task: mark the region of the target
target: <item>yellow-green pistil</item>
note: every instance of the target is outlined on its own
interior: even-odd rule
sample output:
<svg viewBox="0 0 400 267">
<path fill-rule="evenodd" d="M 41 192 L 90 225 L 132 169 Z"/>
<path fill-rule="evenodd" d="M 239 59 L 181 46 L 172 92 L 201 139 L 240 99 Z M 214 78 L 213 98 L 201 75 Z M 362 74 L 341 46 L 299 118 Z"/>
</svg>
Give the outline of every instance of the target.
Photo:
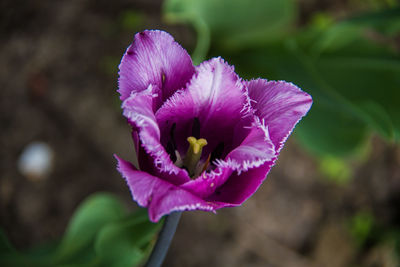
<svg viewBox="0 0 400 267">
<path fill-rule="evenodd" d="M 190 176 L 192 177 L 195 175 L 197 166 L 199 161 L 201 157 L 203 147 L 208 144 L 207 143 L 206 139 L 201 138 L 199 139 L 195 139 L 197 138 L 191 136 L 186 139 L 189 143 L 189 147 L 184 159 L 183 164 L 183 166 L 187 168 L 188 171 Z"/>
</svg>

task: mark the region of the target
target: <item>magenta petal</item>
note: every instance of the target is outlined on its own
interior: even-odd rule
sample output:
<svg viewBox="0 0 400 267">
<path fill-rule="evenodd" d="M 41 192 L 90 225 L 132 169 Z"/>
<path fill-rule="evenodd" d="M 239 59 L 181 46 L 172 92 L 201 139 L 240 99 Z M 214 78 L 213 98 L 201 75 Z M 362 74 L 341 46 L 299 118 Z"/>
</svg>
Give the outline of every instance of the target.
<svg viewBox="0 0 400 267">
<path fill-rule="evenodd" d="M 137 171 L 132 164 L 119 158 L 118 156 L 115 156 L 118 162 L 118 170 L 126 180 L 130 189 L 133 199 L 141 206 L 148 207 L 149 217 L 152 222 L 157 222 L 161 217 L 174 211 L 195 210 L 201 210 L 212 211 L 218 208 L 218 204 L 205 201 L 189 192 L 178 187 L 159 178 L 142 171 Z"/>
<path fill-rule="evenodd" d="M 268 130 L 262 125 L 255 122 L 250 132 L 247 136 L 238 147 L 231 151 L 224 160 L 217 160 L 217 166 L 229 167 L 235 170 L 240 174 L 242 171 L 246 171 L 251 168 L 258 167 L 262 165 L 268 161 L 273 161 L 276 156 L 275 149 L 269 137 Z"/>
<path fill-rule="evenodd" d="M 276 148 L 276 152 L 278 153 L 297 122 L 308 112 L 312 104 L 312 99 L 310 95 L 304 92 L 294 84 L 282 81 L 269 81 L 262 79 L 248 81 L 247 84 L 249 95 L 252 101 L 252 106 L 255 111 L 255 113 L 265 124 L 268 128 L 271 139 Z"/>
<path fill-rule="evenodd" d="M 221 194 L 222 198 L 217 201 L 224 202 L 223 206 L 229 206 L 241 204 L 240 200 L 244 200 L 254 192 L 266 177 L 266 175 L 276 158 L 274 146 L 269 138 L 268 129 L 258 121 L 255 121 L 241 144 L 228 154 L 225 159 L 216 161 L 217 168 L 209 173 L 205 172 L 199 177 L 182 185 L 181 187 L 203 198 L 207 198 L 213 195 Z M 253 173 L 250 177 L 240 175 L 247 172 Z M 245 177 L 245 180 L 242 181 L 234 177 Z M 231 184 L 234 178 L 233 188 Z M 269 169 L 264 169 L 266 165 Z M 226 199 L 229 194 L 230 199 Z M 239 185 L 236 188 L 235 184 Z"/>
<path fill-rule="evenodd" d="M 180 187 L 189 191 L 202 198 L 205 198 L 213 194 L 218 187 L 225 183 L 232 173 L 233 172 L 232 168 L 217 167 L 218 168 L 209 172 L 203 172 L 202 175 L 193 180 L 187 182 Z"/>
<path fill-rule="evenodd" d="M 147 89 L 140 92 L 132 92 L 130 96 L 122 103 L 123 114 L 129 121 L 132 124 L 138 129 L 142 130 L 139 134 L 143 131 L 154 139 L 160 139 L 160 131 L 158 126 L 156 122 L 155 116 L 152 108 L 153 98 L 156 97 L 153 93 L 153 85 L 149 85 Z"/>
<path fill-rule="evenodd" d="M 164 147 L 160 143 L 160 131 L 152 109 L 153 97 L 153 87 L 151 84 L 147 89 L 138 93 L 132 92 L 130 97 L 125 100 L 122 105 L 123 110 L 123 114 L 136 129 L 137 129 L 140 142 L 147 154 L 151 156 L 154 161 L 154 165 L 162 172 L 166 172 L 173 175 L 168 176 L 172 179 L 177 179 L 175 180 L 169 180 L 175 184 L 179 184 L 189 180 L 190 179 L 186 171 L 174 165 Z"/>
<path fill-rule="evenodd" d="M 253 194 L 256 193 L 255 192 L 266 178 L 269 171 L 274 163 L 273 161 L 269 162 L 266 162 L 262 165 L 256 168 L 249 169 L 249 170 L 240 174 L 236 173 L 232 174 L 224 185 L 217 189 L 215 193 L 208 198 L 207 200 L 220 203 L 220 207 L 233 206 L 240 205 Z"/>
<path fill-rule="evenodd" d="M 214 58 L 204 62 L 196 69 L 197 73 L 187 86 L 186 90 L 177 92 L 169 98 L 157 112 L 156 117 L 162 133 L 168 133 L 172 123 L 176 123 L 177 142 L 182 142 L 180 152 L 185 153 L 186 138 L 191 135 L 192 123 L 194 118 L 199 118 L 200 127 L 200 137 L 207 139 L 208 144 L 203 151 L 206 156 L 222 140 L 226 144 L 232 142 L 232 136 L 235 126 L 250 109 L 250 104 L 243 84 L 239 77 L 235 74 L 234 69 L 220 58 Z"/>
<path fill-rule="evenodd" d="M 148 173 L 152 175 L 157 177 L 161 177 L 165 180 L 173 184 L 178 186 L 187 182 L 190 181 L 189 175 L 185 169 L 177 168 L 176 171 L 178 172 L 161 171 L 159 167 L 155 165 L 155 161 L 153 157 L 146 152 L 142 145 L 140 146 L 137 154 L 139 166 L 140 170 Z"/>
<path fill-rule="evenodd" d="M 155 107 L 158 108 L 164 100 L 171 96 L 175 91 L 182 88 L 190 79 L 195 71 L 190 57 L 186 51 L 178 43 L 174 41 L 173 37 L 164 31 L 144 31 L 135 35 L 134 42 L 128 48 L 121 61 L 119 76 L 119 91 L 121 100 L 124 100 L 130 96 L 131 92 L 139 92 L 147 89 L 150 84 L 157 85 L 153 88 L 158 90 L 154 92 L 158 95 L 155 101 Z"/>
</svg>

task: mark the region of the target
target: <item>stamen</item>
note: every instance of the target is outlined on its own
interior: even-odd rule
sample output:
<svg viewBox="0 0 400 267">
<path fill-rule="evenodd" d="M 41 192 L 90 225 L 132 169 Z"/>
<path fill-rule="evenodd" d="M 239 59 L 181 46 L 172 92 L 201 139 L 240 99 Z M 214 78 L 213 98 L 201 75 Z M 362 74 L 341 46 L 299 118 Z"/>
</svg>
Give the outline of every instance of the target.
<svg viewBox="0 0 400 267">
<path fill-rule="evenodd" d="M 201 173 L 207 170 L 208 167 L 210 162 L 211 156 L 211 154 L 209 154 L 206 161 L 203 166 Z"/>
<path fill-rule="evenodd" d="M 164 73 L 162 73 L 162 84 L 164 84 L 166 79 L 166 77 Z"/>
<path fill-rule="evenodd" d="M 202 148 L 206 145 L 207 145 L 207 141 L 203 138 L 197 139 L 192 136 L 187 138 L 187 140 L 189 143 L 189 147 L 183 162 L 184 167 L 186 167 L 191 177 L 195 174 L 197 165 L 201 157 L 202 152 Z"/>
<path fill-rule="evenodd" d="M 176 150 L 175 149 L 175 153 L 176 161 L 174 162 L 174 166 L 175 165 L 180 168 L 184 167 L 183 166 L 183 162 L 179 152 Z"/>
</svg>

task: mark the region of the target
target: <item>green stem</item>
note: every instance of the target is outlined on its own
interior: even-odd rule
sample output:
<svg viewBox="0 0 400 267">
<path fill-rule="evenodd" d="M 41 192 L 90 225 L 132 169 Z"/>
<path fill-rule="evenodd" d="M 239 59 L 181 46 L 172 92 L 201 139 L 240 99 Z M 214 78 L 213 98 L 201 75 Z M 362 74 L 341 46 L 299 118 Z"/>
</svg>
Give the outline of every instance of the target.
<svg viewBox="0 0 400 267">
<path fill-rule="evenodd" d="M 174 235 L 181 216 L 182 212 L 174 212 L 166 217 L 164 224 L 160 232 L 159 236 L 151 254 L 145 266 L 146 267 L 160 267 L 164 260 Z"/>
</svg>

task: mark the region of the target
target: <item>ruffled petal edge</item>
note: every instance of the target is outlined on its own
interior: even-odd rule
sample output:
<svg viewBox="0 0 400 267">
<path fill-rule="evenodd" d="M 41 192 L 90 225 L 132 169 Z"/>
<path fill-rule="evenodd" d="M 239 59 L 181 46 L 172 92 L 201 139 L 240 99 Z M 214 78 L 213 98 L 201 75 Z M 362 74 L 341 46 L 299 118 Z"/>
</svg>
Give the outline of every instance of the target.
<svg viewBox="0 0 400 267">
<path fill-rule="evenodd" d="M 132 92 L 129 98 L 128 98 L 122 103 L 123 114 L 128 120 L 131 125 L 138 131 L 138 135 L 142 146 L 146 152 L 148 154 L 153 158 L 154 164 L 161 172 L 165 172 L 169 174 L 180 175 L 179 180 L 187 181 L 190 180 L 189 176 L 186 171 L 174 165 L 165 149 L 160 142 L 160 131 L 152 109 L 152 98 L 154 97 L 153 90 L 153 86 L 149 84 L 149 87 L 144 91 L 137 93 Z M 175 181 L 176 184 L 180 182 Z"/>
<path fill-rule="evenodd" d="M 268 128 L 270 138 L 275 147 L 276 153 L 278 154 L 283 146 L 284 143 L 291 133 L 293 129 L 303 116 L 305 116 L 312 104 L 312 100 L 311 96 L 292 83 L 283 81 L 269 81 L 265 79 L 257 79 L 246 82 L 251 102 L 255 115 L 259 118 L 260 122 Z"/>
<path fill-rule="evenodd" d="M 188 191 L 174 185 L 157 177 L 151 175 L 145 172 L 139 171 L 130 163 L 114 155 L 118 163 L 117 169 L 125 179 L 131 192 L 133 198 L 140 206 L 148 208 L 149 218 L 152 222 L 158 222 L 162 216 L 175 211 L 201 210 L 208 211 L 214 211 L 224 205 L 217 202 L 206 201 Z"/>
</svg>

